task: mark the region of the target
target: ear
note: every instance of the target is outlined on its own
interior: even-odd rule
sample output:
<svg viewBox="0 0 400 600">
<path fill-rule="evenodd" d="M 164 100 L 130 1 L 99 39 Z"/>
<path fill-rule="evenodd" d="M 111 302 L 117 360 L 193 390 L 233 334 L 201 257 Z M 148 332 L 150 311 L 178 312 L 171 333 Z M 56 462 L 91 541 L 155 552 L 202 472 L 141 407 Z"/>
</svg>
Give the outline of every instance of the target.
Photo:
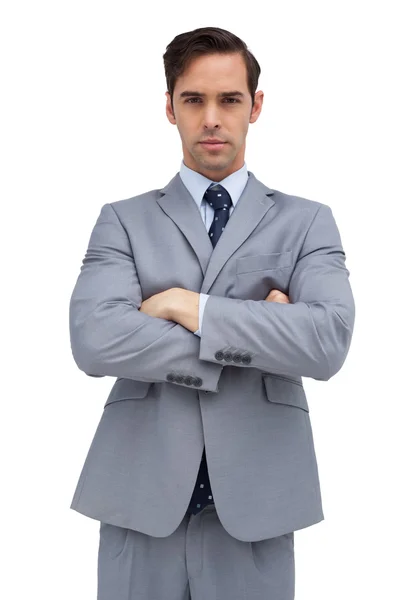
<svg viewBox="0 0 400 600">
<path fill-rule="evenodd" d="M 169 92 L 165 92 L 166 98 L 166 113 L 167 117 L 171 124 L 176 124 L 176 120 L 174 114 L 174 112 L 172 106 L 171 96 Z"/>
<path fill-rule="evenodd" d="M 254 123 L 258 118 L 261 112 L 263 102 L 264 94 L 261 90 L 255 93 L 255 98 L 249 121 L 250 123 Z"/>
</svg>

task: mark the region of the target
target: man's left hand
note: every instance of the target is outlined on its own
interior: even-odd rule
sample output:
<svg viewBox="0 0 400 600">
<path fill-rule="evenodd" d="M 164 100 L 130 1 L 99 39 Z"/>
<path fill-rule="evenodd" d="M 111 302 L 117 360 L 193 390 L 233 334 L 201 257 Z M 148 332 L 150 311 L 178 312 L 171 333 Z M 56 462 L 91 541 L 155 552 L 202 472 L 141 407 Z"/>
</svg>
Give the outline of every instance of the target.
<svg viewBox="0 0 400 600">
<path fill-rule="evenodd" d="M 198 315 L 200 294 L 183 288 L 171 288 L 155 295 L 143 301 L 140 310 L 150 316 L 173 321 L 180 324 L 189 330 L 193 332 L 197 331 L 199 324 Z"/>
<path fill-rule="evenodd" d="M 150 316 L 157 318 L 161 318 L 165 319 L 170 320 L 171 312 L 170 307 L 175 304 L 175 290 L 178 288 L 172 288 L 156 294 L 155 294 L 142 302 L 141 306 L 139 310 L 145 313 Z"/>
</svg>

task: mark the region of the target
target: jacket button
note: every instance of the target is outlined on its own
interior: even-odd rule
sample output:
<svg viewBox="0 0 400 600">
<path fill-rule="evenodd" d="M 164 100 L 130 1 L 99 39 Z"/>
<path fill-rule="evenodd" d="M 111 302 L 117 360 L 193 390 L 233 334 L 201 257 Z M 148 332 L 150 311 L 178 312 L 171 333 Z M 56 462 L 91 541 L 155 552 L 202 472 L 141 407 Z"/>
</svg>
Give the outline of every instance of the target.
<svg viewBox="0 0 400 600">
<path fill-rule="evenodd" d="M 221 351 L 217 351 L 215 354 L 215 358 L 218 360 L 223 360 L 224 356 L 224 353 Z"/>
<path fill-rule="evenodd" d="M 186 376 L 184 379 L 184 383 L 189 386 L 193 384 L 194 378 L 191 376 Z"/>
<path fill-rule="evenodd" d="M 175 377 L 174 374 L 170 373 L 168 373 L 167 376 L 167 381 L 173 382 L 175 381 Z"/>
<path fill-rule="evenodd" d="M 233 362 L 236 363 L 240 363 L 242 359 L 242 355 L 237 353 L 233 355 Z"/>
<path fill-rule="evenodd" d="M 243 365 L 244 364 L 250 364 L 252 360 L 250 356 L 251 355 L 244 355 L 241 360 L 242 360 Z"/>
<path fill-rule="evenodd" d="M 193 380 L 193 386 L 198 387 L 199 387 L 203 384 L 203 380 L 199 377 L 194 377 Z"/>
<path fill-rule="evenodd" d="M 233 356 L 231 352 L 227 352 L 224 354 L 224 358 L 226 362 L 231 362 L 233 357 Z"/>
</svg>

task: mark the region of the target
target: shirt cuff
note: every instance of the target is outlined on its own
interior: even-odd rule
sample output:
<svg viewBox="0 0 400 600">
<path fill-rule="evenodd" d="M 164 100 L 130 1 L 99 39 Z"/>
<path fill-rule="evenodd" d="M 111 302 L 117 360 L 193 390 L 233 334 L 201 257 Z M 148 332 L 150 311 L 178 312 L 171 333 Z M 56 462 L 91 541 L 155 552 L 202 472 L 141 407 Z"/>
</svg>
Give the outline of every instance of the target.
<svg viewBox="0 0 400 600">
<path fill-rule="evenodd" d="M 201 337 L 201 333 L 202 323 L 204 312 L 205 306 L 209 296 L 208 294 L 200 293 L 199 306 L 199 329 L 195 332 L 193 333 L 199 337 Z"/>
</svg>

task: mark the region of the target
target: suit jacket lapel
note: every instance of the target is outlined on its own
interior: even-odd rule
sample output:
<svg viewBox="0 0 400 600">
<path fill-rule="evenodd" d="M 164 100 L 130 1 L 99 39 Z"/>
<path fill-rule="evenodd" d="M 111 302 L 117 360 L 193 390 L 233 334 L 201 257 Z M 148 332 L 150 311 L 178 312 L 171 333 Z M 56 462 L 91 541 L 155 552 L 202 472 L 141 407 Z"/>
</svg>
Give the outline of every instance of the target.
<svg viewBox="0 0 400 600">
<path fill-rule="evenodd" d="M 253 173 L 249 172 L 249 178 L 240 198 L 230 217 L 225 229 L 214 249 L 197 206 L 181 179 L 179 173 L 160 191 L 162 195 L 157 201 L 161 208 L 176 224 L 188 240 L 199 261 L 204 277 L 201 292 L 208 293 L 216 278 L 226 262 L 238 248 L 249 236 L 267 212 L 275 203 L 272 197 L 273 191 L 256 179 Z"/>
<path fill-rule="evenodd" d="M 162 196 L 156 199 L 161 208 L 175 223 L 187 239 L 194 251 L 199 261 L 204 276 L 206 272 L 210 257 L 213 251 L 213 247 L 205 227 L 199 210 L 194 200 L 181 180 L 178 172 L 171 181 L 160 191 Z"/>
</svg>

